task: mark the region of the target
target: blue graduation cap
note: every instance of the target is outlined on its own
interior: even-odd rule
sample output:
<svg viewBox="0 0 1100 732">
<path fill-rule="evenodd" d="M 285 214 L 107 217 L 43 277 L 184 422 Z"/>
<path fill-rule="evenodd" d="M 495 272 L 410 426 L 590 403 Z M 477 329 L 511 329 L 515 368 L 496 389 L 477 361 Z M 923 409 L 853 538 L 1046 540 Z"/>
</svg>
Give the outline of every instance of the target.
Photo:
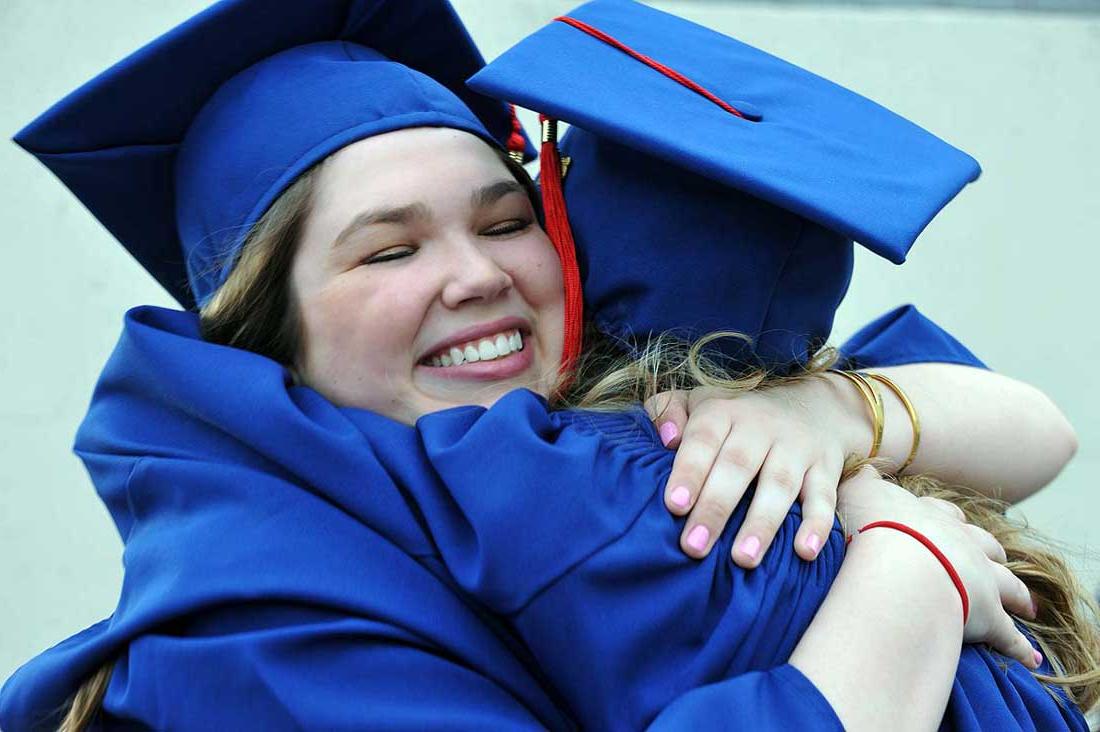
<svg viewBox="0 0 1100 732">
<path fill-rule="evenodd" d="M 42 161 L 185 308 L 203 303 L 229 275 L 247 231 L 297 176 L 339 148 L 372 135 L 415 126 L 444 126 L 468 131 L 498 145 L 533 154 L 507 105 L 472 92 L 463 82 L 485 63 L 447 0 L 224 0 L 160 37 L 73 92 L 17 134 L 15 141 Z"/>
<path fill-rule="evenodd" d="M 469 80 L 471 88 L 571 123 L 560 150 L 570 160 L 562 188 L 575 243 L 587 317 L 606 332 L 630 340 L 673 329 L 691 338 L 717 329 L 733 329 L 756 338 L 753 354 L 733 341 L 718 346 L 728 355 L 775 367 L 801 362 L 829 336 L 834 314 L 851 280 L 854 241 L 899 265 L 924 227 L 981 169 L 971 157 L 874 102 L 785 61 L 707 28 L 628 0 L 595 0 L 556 20 L 510 49 Z"/>
</svg>

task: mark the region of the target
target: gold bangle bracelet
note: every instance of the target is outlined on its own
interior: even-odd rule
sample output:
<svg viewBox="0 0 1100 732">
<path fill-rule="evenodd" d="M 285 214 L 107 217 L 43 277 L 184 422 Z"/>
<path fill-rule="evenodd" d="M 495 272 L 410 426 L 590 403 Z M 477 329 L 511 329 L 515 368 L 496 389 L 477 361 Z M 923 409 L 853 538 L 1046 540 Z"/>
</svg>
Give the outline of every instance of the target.
<svg viewBox="0 0 1100 732">
<path fill-rule="evenodd" d="M 917 454 L 921 438 L 921 425 L 919 416 L 913 404 L 904 391 L 892 380 L 881 374 L 867 372 L 866 376 L 876 380 L 888 387 L 898 398 L 907 412 L 911 422 L 913 435 L 911 449 L 908 456 L 895 472 L 899 475 L 912 464 Z"/>
<path fill-rule="evenodd" d="M 857 372 L 850 372 L 839 370 L 833 370 L 833 373 L 837 373 L 853 383 L 864 399 L 871 413 L 873 434 L 872 446 L 866 459 L 875 458 L 878 454 L 882 441 L 884 429 L 884 406 L 881 396 L 868 379 Z"/>
</svg>

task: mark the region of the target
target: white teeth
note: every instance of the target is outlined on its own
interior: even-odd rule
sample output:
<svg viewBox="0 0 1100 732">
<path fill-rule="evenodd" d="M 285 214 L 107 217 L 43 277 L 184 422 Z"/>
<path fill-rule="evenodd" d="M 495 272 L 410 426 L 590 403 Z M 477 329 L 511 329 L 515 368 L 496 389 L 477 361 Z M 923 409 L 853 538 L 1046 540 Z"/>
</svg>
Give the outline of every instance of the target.
<svg viewBox="0 0 1100 732">
<path fill-rule="evenodd" d="M 489 340 L 485 339 L 480 341 L 478 345 L 479 356 L 481 360 L 491 360 L 497 358 L 497 352 L 493 343 Z"/>
<path fill-rule="evenodd" d="M 450 348 L 446 351 L 426 359 L 425 363 L 434 367 L 447 367 L 482 361 L 488 361 L 504 357 L 514 352 L 522 350 L 524 345 L 522 334 L 518 331 L 513 331 L 509 333 L 501 333 L 492 337 Z"/>
</svg>

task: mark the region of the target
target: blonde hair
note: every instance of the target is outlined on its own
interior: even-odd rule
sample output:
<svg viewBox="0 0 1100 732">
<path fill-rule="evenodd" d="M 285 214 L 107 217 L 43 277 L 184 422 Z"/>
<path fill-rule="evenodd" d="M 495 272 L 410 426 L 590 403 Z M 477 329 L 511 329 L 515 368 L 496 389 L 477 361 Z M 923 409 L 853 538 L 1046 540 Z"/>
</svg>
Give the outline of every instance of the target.
<svg viewBox="0 0 1100 732">
<path fill-rule="evenodd" d="M 65 703 L 68 709 L 58 728 L 58 732 L 82 732 L 96 719 L 109 683 L 111 673 L 113 669 L 114 660 L 101 667 L 79 687 L 77 691 L 70 700 Z"/>
<path fill-rule="evenodd" d="M 949 486 L 928 476 L 906 476 L 897 482 L 916 495 L 929 495 L 952 501 L 963 509 L 968 521 L 989 531 L 1004 546 L 1010 561 L 1005 565 L 1025 581 L 1039 601 L 1039 615 L 1036 621 L 1020 620 L 1031 631 L 1058 675 L 1035 675 L 1042 683 L 1062 685 L 1070 699 L 1085 711 L 1100 701 L 1100 611 L 1065 563 L 1034 530 L 1003 515 L 1007 505 L 961 486 Z M 749 341 L 742 333 L 717 332 L 689 344 L 665 333 L 650 340 L 635 358 L 624 354 L 626 346 L 590 327 L 586 330 L 584 351 L 572 376 L 560 379 L 550 406 L 608 411 L 627 409 L 664 391 L 705 386 L 719 388 L 732 397 L 754 390 L 818 376 L 836 361 L 836 353 L 829 348 L 819 351 L 800 374 L 776 378 L 763 370 L 708 355 L 708 346 L 723 337 Z M 309 211 L 317 166 L 313 167 L 282 194 L 249 233 L 238 262 L 227 280 L 199 312 L 203 339 L 260 353 L 290 367 L 298 348 L 298 318 L 289 286 L 289 271 L 300 227 Z M 102 667 L 78 689 L 59 728 L 60 732 L 80 732 L 95 717 L 107 687 L 113 662 Z M 504 162 L 537 202 L 533 187 L 523 168 L 502 155 Z"/>
</svg>

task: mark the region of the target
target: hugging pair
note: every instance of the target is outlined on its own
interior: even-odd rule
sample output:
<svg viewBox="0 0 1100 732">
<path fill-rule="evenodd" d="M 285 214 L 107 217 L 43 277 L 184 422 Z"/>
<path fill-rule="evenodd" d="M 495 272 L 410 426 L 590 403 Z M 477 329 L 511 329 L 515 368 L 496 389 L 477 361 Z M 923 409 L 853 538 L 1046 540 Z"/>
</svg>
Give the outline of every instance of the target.
<svg viewBox="0 0 1100 732">
<path fill-rule="evenodd" d="M 75 444 L 126 543 L 123 592 L 114 615 L 25 664 L 0 694 L 0 723 L 15 730 L 95 717 L 103 727 L 321 729 L 730 727 L 860 729 L 899 723 L 957 729 L 1084 728 L 1079 709 L 1028 671 L 1052 671 L 1006 614 L 1035 616 L 1027 589 L 1006 568 L 1009 534 L 979 531 L 944 503 L 861 473 L 839 484 L 846 457 L 876 444 L 891 468 L 909 459 L 918 426 L 888 393 L 873 420 L 843 376 L 766 381 L 764 372 L 797 374 L 822 344 L 851 273 L 852 237 L 898 262 L 929 219 L 978 171 L 972 160 L 869 101 L 730 39 L 628 1 L 598 0 L 549 25 L 486 68 L 445 2 L 302 3 L 224 1 L 112 68 L 31 125 L 19 136 L 190 310 L 132 309 Z M 845 360 L 886 373 L 916 404 L 924 437 L 910 470 L 938 465 L 988 493 L 1009 482 L 1018 496 L 1037 489 L 1068 460 L 1072 441 L 1057 411 L 1028 388 L 984 371 L 963 347 L 908 307 L 875 322 L 843 350 Z M 571 161 L 563 181 L 551 138 L 544 143 L 543 207 L 514 157 L 531 152 L 504 103 L 521 103 L 574 124 L 562 148 Z M 638 405 L 666 389 L 702 386 L 667 443 Z M 831 501 L 838 500 L 852 531 L 880 519 L 902 524 L 937 546 L 938 555 L 900 531 L 868 530 L 846 547 Z M 724 339 L 685 353 L 657 336 L 675 328 L 687 343 L 718 329 L 749 335 L 751 350 Z M 1067 580 L 1048 572 L 1052 602 L 1040 600 L 1038 621 L 1052 623 L 1071 602 Z M 1020 426 L 999 418 L 1005 409 L 1027 414 L 1039 459 L 1020 450 Z M 1053 661 L 1086 665 L 1094 636 L 1080 635 Z M 1095 678 L 1079 685 L 1085 701 L 1095 698 Z"/>
</svg>

